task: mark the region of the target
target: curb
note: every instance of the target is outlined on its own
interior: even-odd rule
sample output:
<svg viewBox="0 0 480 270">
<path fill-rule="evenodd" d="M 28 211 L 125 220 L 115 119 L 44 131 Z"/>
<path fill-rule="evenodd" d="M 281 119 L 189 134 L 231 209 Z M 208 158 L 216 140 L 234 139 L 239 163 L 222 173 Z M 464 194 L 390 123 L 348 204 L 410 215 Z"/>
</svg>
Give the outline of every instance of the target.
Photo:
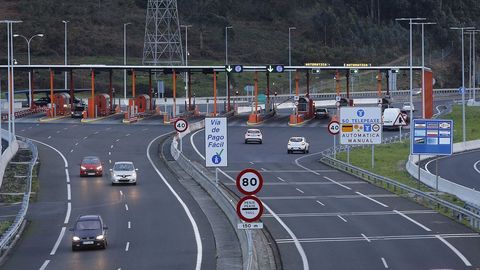
<svg viewBox="0 0 480 270">
<path fill-rule="evenodd" d="M 101 120 L 112 117 L 118 114 L 121 114 L 119 113 L 115 113 L 107 116 L 96 118 L 88 118 L 84 119 L 84 118 L 81 119 L 81 123 L 87 123 L 94 122 L 100 120 Z"/>
<path fill-rule="evenodd" d="M 55 117 L 53 118 L 45 116 L 45 117 L 40 118 L 39 121 L 40 122 L 49 122 L 65 118 L 69 117 L 70 116 L 65 116 Z"/>
</svg>

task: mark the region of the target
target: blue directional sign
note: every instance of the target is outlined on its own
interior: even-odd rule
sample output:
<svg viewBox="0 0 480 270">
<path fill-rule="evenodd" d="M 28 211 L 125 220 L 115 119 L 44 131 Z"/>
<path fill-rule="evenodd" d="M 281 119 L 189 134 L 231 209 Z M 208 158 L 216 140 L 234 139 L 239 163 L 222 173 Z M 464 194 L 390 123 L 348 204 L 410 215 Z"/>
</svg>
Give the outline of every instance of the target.
<svg viewBox="0 0 480 270">
<path fill-rule="evenodd" d="M 226 65 L 225 68 L 226 72 L 230 73 L 231 72 L 239 73 L 243 72 L 243 66 L 241 65 Z"/>
<path fill-rule="evenodd" d="M 453 151 L 453 120 L 429 119 L 414 119 L 413 126 L 413 130 L 411 136 L 411 154 L 443 155 L 452 155 Z"/>
<path fill-rule="evenodd" d="M 227 118 L 223 117 L 217 117 L 215 118 L 205 118 L 205 157 L 206 167 L 219 167 L 228 166 L 227 145 Z"/>
<path fill-rule="evenodd" d="M 284 72 L 284 65 L 267 65 L 266 67 L 267 71 L 271 73 L 272 72 L 280 73 Z"/>
</svg>

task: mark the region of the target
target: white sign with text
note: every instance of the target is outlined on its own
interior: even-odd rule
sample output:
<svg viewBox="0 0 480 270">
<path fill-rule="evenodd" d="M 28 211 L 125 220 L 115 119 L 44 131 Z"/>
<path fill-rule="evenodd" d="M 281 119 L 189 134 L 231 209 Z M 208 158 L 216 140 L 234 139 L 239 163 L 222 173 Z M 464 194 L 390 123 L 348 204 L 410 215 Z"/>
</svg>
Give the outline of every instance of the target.
<svg viewBox="0 0 480 270">
<path fill-rule="evenodd" d="M 205 118 L 205 157 L 206 167 L 223 167 L 228 166 L 227 135 L 227 118 L 223 117 L 216 117 L 214 118 Z"/>
<path fill-rule="evenodd" d="M 340 107 L 340 143 L 346 145 L 361 145 L 382 144 L 382 113 L 380 107 Z"/>
</svg>

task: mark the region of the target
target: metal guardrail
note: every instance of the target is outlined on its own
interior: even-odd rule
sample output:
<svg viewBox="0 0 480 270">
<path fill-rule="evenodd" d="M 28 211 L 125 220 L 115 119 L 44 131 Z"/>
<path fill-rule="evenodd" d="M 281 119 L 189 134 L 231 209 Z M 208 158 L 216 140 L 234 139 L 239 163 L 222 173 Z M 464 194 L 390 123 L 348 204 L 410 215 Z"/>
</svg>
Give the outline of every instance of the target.
<svg viewBox="0 0 480 270">
<path fill-rule="evenodd" d="M 38 151 L 35 145 L 29 140 L 24 138 L 20 138 L 20 140 L 27 145 L 30 150 L 32 154 L 32 159 L 29 164 L 29 168 L 27 176 L 27 187 L 23 196 L 22 204 L 20 209 L 13 222 L 6 232 L 1 236 L 0 241 L 0 256 L 8 249 L 10 244 L 14 239 L 18 232 L 25 218 L 29 205 L 29 201 L 31 193 L 32 175 L 33 170 L 38 158 Z"/>
</svg>

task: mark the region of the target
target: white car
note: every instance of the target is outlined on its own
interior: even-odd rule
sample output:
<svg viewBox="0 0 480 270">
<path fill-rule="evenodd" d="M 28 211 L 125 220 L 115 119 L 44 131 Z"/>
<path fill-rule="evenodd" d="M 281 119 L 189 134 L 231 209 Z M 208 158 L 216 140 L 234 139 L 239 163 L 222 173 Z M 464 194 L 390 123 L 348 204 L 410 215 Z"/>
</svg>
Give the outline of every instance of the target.
<svg viewBox="0 0 480 270">
<path fill-rule="evenodd" d="M 304 153 L 308 153 L 309 151 L 309 143 L 307 143 L 304 137 L 291 137 L 288 142 L 287 147 L 287 153 L 289 154 L 294 152 L 295 151 L 300 151 Z"/>
<path fill-rule="evenodd" d="M 111 175 L 111 179 L 112 185 L 123 183 L 132 184 L 136 185 L 137 181 L 137 175 L 136 171 L 139 171 L 134 166 L 133 162 L 126 161 L 122 161 L 120 162 L 115 162 L 113 167 L 110 171 Z"/>
<path fill-rule="evenodd" d="M 261 144 L 262 144 L 263 138 L 263 136 L 260 130 L 258 129 L 248 129 L 245 134 L 245 144 L 249 143 L 250 142 L 257 142 Z"/>
<path fill-rule="evenodd" d="M 409 110 L 415 111 L 415 108 L 413 104 L 409 102 L 404 102 L 403 105 L 402 110 L 407 111 L 411 111 Z"/>
</svg>

